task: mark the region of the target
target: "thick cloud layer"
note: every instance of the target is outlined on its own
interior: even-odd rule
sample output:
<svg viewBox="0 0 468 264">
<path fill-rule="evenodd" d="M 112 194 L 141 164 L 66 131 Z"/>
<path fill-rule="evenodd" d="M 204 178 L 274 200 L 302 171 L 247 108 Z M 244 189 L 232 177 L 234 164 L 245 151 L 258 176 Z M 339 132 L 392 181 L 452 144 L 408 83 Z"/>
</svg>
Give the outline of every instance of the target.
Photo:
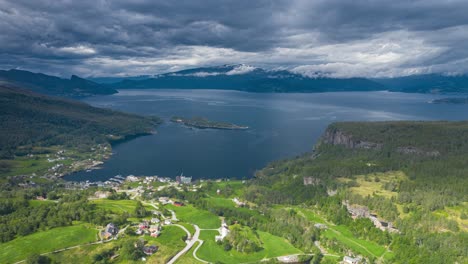
<svg viewBox="0 0 468 264">
<path fill-rule="evenodd" d="M 305 0 L 265 1 L 231 1 L 207 0 L 203 1 L 107 0 L 78 1 L 66 0 L 0 0 L 0 69 L 18 68 L 66 76 L 73 73 L 85 76 L 114 76 L 153 74 L 187 68 L 232 63 L 245 63 L 268 68 L 286 68 L 312 76 L 318 73 L 337 77 L 360 76 L 395 76 L 422 73 L 464 74 L 468 72 L 468 15 L 468 1 L 463 0 L 383 1 L 356 0 L 352 1 L 330 0 L 316 1 Z"/>
</svg>

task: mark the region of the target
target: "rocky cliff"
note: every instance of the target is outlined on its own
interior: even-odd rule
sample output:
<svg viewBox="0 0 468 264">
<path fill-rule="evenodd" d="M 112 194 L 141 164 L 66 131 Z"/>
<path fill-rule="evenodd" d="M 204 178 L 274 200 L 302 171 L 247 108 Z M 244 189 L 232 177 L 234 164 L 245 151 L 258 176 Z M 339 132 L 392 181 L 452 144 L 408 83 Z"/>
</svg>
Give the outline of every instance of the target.
<svg viewBox="0 0 468 264">
<path fill-rule="evenodd" d="M 321 142 L 323 143 L 335 145 L 342 145 L 348 148 L 374 149 L 381 149 L 384 144 L 378 143 L 358 140 L 353 138 L 353 136 L 334 128 L 329 128 L 325 132 L 322 138 Z"/>
<path fill-rule="evenodd" d="M 324 143 L 324 144 L 341 145 L 347 148 L 354 149 L 368 149 L 379 150 L 383 148 L 386 137 L 382 135 L 382 142 L 377 143 L 356 138 L 352 133 L 341 130 L 332 124 L 327 129 L 324 134 L 323 134 L 319 144 Z M 433 157 L 437 157 L 441 155 L 439 151 L 434 149 L 424 149 L 409 145 L 404 143 L 400 146 L 394 145 L 399 143 L 393 142 L 386 146 L 389 147 L 398 153 L 403 154 L 422 156 Z M 376 131 L 376 133 L 385 133 L 381 131 L 380 132 Z"/>
</svg>

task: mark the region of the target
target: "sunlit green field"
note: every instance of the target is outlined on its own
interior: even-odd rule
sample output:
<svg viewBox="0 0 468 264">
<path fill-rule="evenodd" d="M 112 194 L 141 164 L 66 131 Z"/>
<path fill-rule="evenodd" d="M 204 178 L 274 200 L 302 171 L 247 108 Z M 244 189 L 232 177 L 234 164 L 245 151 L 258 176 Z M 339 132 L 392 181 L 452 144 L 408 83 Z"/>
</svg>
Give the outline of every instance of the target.
<svg viewBox="0 0 468 264">
<path fill-rule="evenodd" d="M 119 200 L 99 199 L 98 199 L 90 201 L 95 204 L 96 204 L 99 209 L 103 209 L 108 210 L 114 213 L 125 213 L 123 212 L 133 213 L 135 209 L 137 202 L 133 200 Z M 150 206 L 145 206 L 147 210 L 154 210 L 154 208 Z"/>
<path fill-rule="evenodd" d="M 87 228 L 81 225 L 76 226 L 61 227 L 39 232 L 4 243 L 0 245 L 0 263 L 11 263 L 25 259 L 33 253 L 44 253 L 68 247 L 96 241 L 97 237 L 97 230 Z"/>
<path fill-rule="evenodd" d="M 225 251 L 222 246 L 217 244 L 215 241 L 215 236 L 219 234 L 217 231 L 201 231 L 200 239 L 204 240 L 204 243 L 197 252 L 197 256 L 203 260 L 211 262 L 215 262 L 219 261 L 225 263 L 232 263 L 255 262 L 264 259 L 275 258 L 275 257 L 302 253 L 300 250 L 295 248 L 284 239 L 267 233 L 258 231 L 260 238 L 263 243 L 263 250 L 253 253 L 247 254 L 238 252 L 232 248 L 230 251 Z"/>
<path fill-rule="evenodd" d="M 219 228 L 221 224 L 219 217 L 207 211 L 198 209 L 190 205 L 182 206 L 183 207 L 178 207 L 171 205 L 167 205 L 166 208 L 170 209 L 175 211 L 178 219 L 184 222 L 191 223 L 198 225 L 202 229 L 212 229 Z"/>
<path fill-rule="evenodd" d="M 324 220 L 321 216 L 314 212 L 310 210 L 304 209 L 300 209 L 300 212 L 310 221 L 316 223 L 320 223 L 327 224 L 328 228 L 324 233 L 325 236 L 329 238 L 336 238 L 338 241 L 354 251 L 359 253 L 365 256 L 369 256 L 378 257 L 382 256 L 386 251 L 385 247 L 381 246 L 374 242 L 356 238 L 353 235 L 346 226 L 336 226 L 329 223 Z"/>
</svg>

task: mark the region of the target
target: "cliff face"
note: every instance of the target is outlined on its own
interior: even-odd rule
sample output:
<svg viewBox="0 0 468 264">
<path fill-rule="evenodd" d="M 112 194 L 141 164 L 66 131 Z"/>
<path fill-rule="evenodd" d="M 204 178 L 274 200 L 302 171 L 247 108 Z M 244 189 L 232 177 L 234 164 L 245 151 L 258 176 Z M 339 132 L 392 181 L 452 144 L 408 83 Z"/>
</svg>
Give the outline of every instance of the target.
<svg viewBox="0 0 468 264">
<path fill-rule="evenodd" d="M 383 145 L 384 144 L 365 141 L 358 140 L 354 139 L 352 135 L 349 135 L 339 130 L 333 129 L 327 129 L 322 137 L 322 142 L 327 144 L 338 145 L 342 145 L 348 148 L 374 149 L 381 149 Z"/>
<path fill-rule="evenodd" d="M 329 127 L 322 136 L 320 143 L 335 145 L 341 145 L 347 148 L 354 149 L 368 149 L 379 150 L 383 148 L 383 143 L 378 143 L 356 139 L 350 134 L 333 127 Z M 439 151 L 435 150 L 425 150 L 412 146 L 403 145 L 405 146 L 394 146 L 394 151 L 403 154 L 423 156 L 432 157 L 437 157 L 441 155 Z"/>
</svg>

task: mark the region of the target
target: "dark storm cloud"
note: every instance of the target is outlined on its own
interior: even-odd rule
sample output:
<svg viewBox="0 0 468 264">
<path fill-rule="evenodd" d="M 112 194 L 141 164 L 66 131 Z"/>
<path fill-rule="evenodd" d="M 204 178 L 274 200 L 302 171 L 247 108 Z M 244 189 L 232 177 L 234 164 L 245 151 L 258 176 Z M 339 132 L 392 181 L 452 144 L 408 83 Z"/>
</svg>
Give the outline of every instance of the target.
<svg viewBox="0 0 468 264">
<path fill-rule="evenodd" d="M 75 73 L 86 75 L 147 74 L 198 66 L 243 62 L 269 67 L 288 67 L 304 73 L 322 71 L 338 76 L 383 76 L 430 72 L 465 73 L 468 69 L 464 64 L 468 59 L 466 45 L 468 38 L 468 16 L 464 15 L 468 7 L 468 1 L 238 1 L 156 1 L 152 0 L 110 1 L 0 0 L 0 68 L 19 67 L 32 70 L 64 75 Z"/>
</svg>

